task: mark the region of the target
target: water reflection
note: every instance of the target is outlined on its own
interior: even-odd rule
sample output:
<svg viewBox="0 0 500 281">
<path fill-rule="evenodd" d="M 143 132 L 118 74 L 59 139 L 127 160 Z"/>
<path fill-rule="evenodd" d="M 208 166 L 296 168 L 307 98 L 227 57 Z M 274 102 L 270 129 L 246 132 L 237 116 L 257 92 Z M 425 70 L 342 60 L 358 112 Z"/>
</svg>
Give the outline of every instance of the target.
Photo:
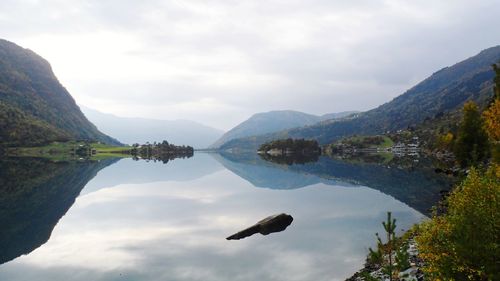
<svg viewBox="0 0 500 281">
<path fill-rule="evenodd" d="M 285 166 L 269 163 L 258 158 L 231 158 L 196 153 L 192 159 L 172 161 L 165 165 L 157 166 L 125 159 L 99 172 L 84 190 L 54 229 L 48 242 L 31 253 L 0 266 L 0 280 L 77 280 L 110 281 L 115 280 L 344 280 L 363 264 L 369 246 L 374 246 L 374 233 L 382 231 L 380 221 L 384 220 L 387 211 L 392 211 L 402 229 L 406 229 L 423 218 L 421 213 L 394 198 L 374 189 L 357 185 L 357 180 L 349 181 L 341 178 L 349 167 L 339 164 L 313 164 Z M 255 235 L 232 244 L 223 237 L 241 227 L 255 224 L 255 219 L 282 212 L 293 214 L 294 219 L 293 228 L 267 236 Z M 85 182 L 100 169 L 95 168 L 93 173 L 72 172 L 75 186 Z M 260 182 L 270 186 L 281 184 L 286 187 L 304 187 L 284 191 L 267 188 L 255 188 Z M 344 167 L 343 174 L 320 173 L 330 167 Z M 193 175 L 184 175 L 182 171 L 193 171 Z M 244 180 L 238 173 L 253 180 Z M 141 178 L 141 172 L 150 173 Z M 36 213 L 45 211 L 33 208 Z M 25 216 L 24 222 L 32 220 Z M 224 169 L 218 161 L 228 168 Z"/>
<path fill-rule="evenodd" d="M 320 155 L 318 154 L 286 154 L 272 155 L 265 153 L 261 153 L 263 154 L 258 154 L 262 159 L 273 162 L 279 164 L 293 165 L 294 164 L 303 164 L 311 162 L 317 162 L 319 159 Z"/>
<path fill-rule="evenodd" d="M 329 185 L 354 187 L 359 186 L 367 186 L 389 195 L 417 210 L 425 214 L 430 214 L 430 210 L 441 198 L 440 191 L 448 188 L 452 185 L 449 177 L 436 174 L 426 159 L 421 159 L 418 165 L 406 166 L 399 165 L 389 166 L 376 163 L 356 162 L 349 162 L 330 158 L 322 155 L 316 162 L 302 164 L 288 165 L 264 160 L 256 154 L 238 154 L 224 153 L 213 156 L 224 166 L 256 186 L 274 189 L 290 189 L 301 188 L 313 184 L 321 183 Z"/>
<path fill-rule="evenodd" d="M 166 181 L 190 181 L 216 172 L 225 168 L 213 160 L 211 156 L 207 154 L 199 153 L 194 157 L 173 160 L 165 164 L 160 161 L 132 161 L 129 159 L 124 159 L 109 167 L 101 171 L 98 179 L 90 181 L 82 192 L 82 194 L 91 193 L 103 188 L 116 186 L 122 184 L 135 184 Z"/>
<path fill-rule="evenodd" d="M 333 178 L 323 177 L 310 173 L 301 172 L 299 169 L 305 167 L 302 165 L 278 165 L 274 163 L 263 160 L 256 154 L 242 154 L 222 153 L 220 154 L 212 154 L 213 157 L 226 168 L 252 184 L 253 186 L 274 189 L 281 189 L 286 190 L 297 189 L 316 184 L 321 183 L 329 185 L 338 185 L 350 187 L 356 187 L 357 185 L 343 181 L 339 181 Z M 317 163 L 309 163 L 312 165 L 317 165 Z"/>
<path fill-rule="evenodd" d="M 97 162 L 62 162 L 56 163 L 41 159 L 9 159 L 0 161 L 0 226 L 0 264 L 4 263 L 17 257 L 29 253 L 43 244 L 48 240 L 55 225 L 71 206 L 82 189 L 90 179 L 94 177 L 98 171 L 117 161 L 113 159 Z"/>
</svg>

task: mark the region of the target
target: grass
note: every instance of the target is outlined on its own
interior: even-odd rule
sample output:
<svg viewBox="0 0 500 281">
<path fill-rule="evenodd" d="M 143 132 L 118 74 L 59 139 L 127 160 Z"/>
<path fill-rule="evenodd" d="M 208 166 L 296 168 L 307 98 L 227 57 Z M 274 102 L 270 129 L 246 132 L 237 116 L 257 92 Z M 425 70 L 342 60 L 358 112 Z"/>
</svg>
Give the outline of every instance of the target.
<svg viewBox="0 0 500 281">
<path fill-rule="evenodd" d="M 86 144 L 83 142 L 72 141 L 68 142 L 54 142 L 45 146 L 33 147 L 27 147 L 11 148 L 6 151 L 9 156 L 24 157 L 37 157 L 46 158 L 55 161 L 62 161 L 83 159 L 80 155 L 75 155 L 74 150 Z M 111 146 L 97 142 L 90 144 L 91 148 L 97 152 L 90 157 L 91 160 L 99 160 L 109 158 L 114 158 L 118 157 L 120 158 L 131 157 L 127 152 L 130 150 L 130 146 Z"/>
<path fill-rule="evenodd" d="M 382 148 L 389 148 L 393 146 L 394 146 L 394 142 L 389 137 L 385 136 L 383 136 L 384 140 L 384 142 L 379 146 Z"/>
<path fill-rule="evenodd" d="M 358 153 L 348 158 L 343 158 L 344 161 L 356 163 L 372 163 L 385 164 L 389 163 L 393 160 L 394 156 L 392 153 L 388 152 L 388 149 L 394 146 L 394 141 L 390 137 L 383 135 L 377 136 L 354 136 L 342 139 L 329 145 L 333 147 L 338 146 L 343 146 L 343 149 L 352 150 L 356 150 Z"/>
<path fill-rule="evenodd" d="M 379 135 L 381 136 L 376 136 L 374 137 L 378 137 L 382 138 L 382 142 L 378 144 L 370 144 L 368 141 L 369 138 L 373 138 L 374 136 L 355 136 L 343 139 L 338 142 L 340 143 L 363 144 L 364 144 L 368 146 L 368 148 L 374 149 L 378 148 L 382 149 L 386 149 L 391 147 L 395 144 L 394 143 L 391 138 L 387 137 L 389 136 Z"/>
</svg>

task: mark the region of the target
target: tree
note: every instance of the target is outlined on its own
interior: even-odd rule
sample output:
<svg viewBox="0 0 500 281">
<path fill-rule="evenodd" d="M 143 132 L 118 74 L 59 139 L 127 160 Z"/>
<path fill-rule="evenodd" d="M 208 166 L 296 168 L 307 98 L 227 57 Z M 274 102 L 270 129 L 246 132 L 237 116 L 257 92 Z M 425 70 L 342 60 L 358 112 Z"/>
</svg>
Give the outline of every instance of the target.
<svg viewBox="0 0 500 281">
<path fill-rule="evenodd" d="M 423 269 L 431 280 L 500 280 L 500 266 L 498 258 L 500 254 L 500 176 L 498 172 L 498 166 L 492 165 L 484 175 L 473 167 L 468 176 L 450 195 L 447 200 L 448 206 L 447 213 L 441 216 L 435 214 L 430 221 L 423 223 L 416 239 L 419 246 L 420 256 L 424 261 L 426 265 Z"/>
<path fill-rule="evenodd" d="M 483 122 L 477 106 L 474 102 L 470 101 L 465 103 L 463 111 L 463 118 L 458 131 L 454 152 L 461 166 L 464 167 L 475 165 L 486 160 L 489 156 L 489 144 L 488 137 L 484 129 Z"/>
<path fill-rule="evenodd" d="M 495 64 L 491 66 L 495 72 L 494 85 L 494 96 L 488 108 L 483 113 L 485 129 L 490 139 L 493 144 L 493 157 L 496 162 L 500 162 L 500 105 L 500 68 Z"/>
<path fill-rule="evenodd" d="M 493 64 L 492 67 L 495 73 L 494 84 L 493 88 L 494 90 L 494 99 L 496 100 L 500 99 L 500 68 L 497 64 Z"/>
<path fill-rule="evenodd" d="M 485 128 L 488 135 L 492 141 L 493 142 L 499 142 L 500 140 L 500 98 L 497 98 L 483 114 Z"/>
<path fill-rule="evenodd" d="M 408 243 L 407 241 L 397 249 L 395 257 L 396 266 L 399 271 L 403 271 L 410 267 L 410 255 L 408 251 L 409 247 L 408 248 Z"/>
<path fill-rule="evenodd" d="M 389 279 L 392 281 L 393 279 L 394 264 L 393 261 L 393 253 L 396 247 L 395 246 L 396 239 L 395 235 L 396 223 L 396 219 L 392 219 L 391 216 L 391 212 L 387 212 L 387 220 L 386 222 L 382 222 L 383 227 L 386 232 L 387 242 L 385 246 L 385 251 L 388 256 L 389 263 L 384 266 L 384 272 L 389 275 Z"/>
<path fill-rule="evenodd" d="M 396 219 L 393 219 L 391 212 L 387 212 L 387 221 L 381 223 L 383 226 L 386 233 L 386 243 L 384 244 L 378 233 L 376 233 L 377 241 L 377 249 L 375 250 L 369 248 L 368 262 L 376 265 L 381 266 L 383 272 L 389 276 L 389 280 L 393 280 L 396 270 L 403 270 L 409 267 L 407 249 L 406 247 L 399 247 L 399 242 L 395 235 L 396 223 Z M 402 260 L 406 258 L 406 261 Z M 395 257 L 396 260 L 392 259 Z"/>
<path fill-rule="evenodd" d="M 383 251 L 384 245 L 378 233 L 376 233 L 377 241 L 377 248 L 378 249 L 374 250 L 370 247 L 369 250 L 368 261 L 373 264 L 380 265 L 382 265 L 384 261 L 384 253 Z"/>
<path fill-rule="evenodd" d="M 443 149 L 450 149 L 452 146 L 452 142 L 453 144 L 454 137 L 453 133 L 449 132 L 448 132 L 445 134 L 439 135 L 437 140 L 437 144 L 438 148 Z"/>
</svg>

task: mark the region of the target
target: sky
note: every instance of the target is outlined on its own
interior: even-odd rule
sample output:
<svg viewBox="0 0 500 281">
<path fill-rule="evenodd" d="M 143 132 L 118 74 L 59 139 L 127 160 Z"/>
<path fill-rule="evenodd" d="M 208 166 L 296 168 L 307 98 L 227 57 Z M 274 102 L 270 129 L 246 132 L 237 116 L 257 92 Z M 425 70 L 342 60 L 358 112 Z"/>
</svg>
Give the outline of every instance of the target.
<svg viewBox="0 0 500 281">
<path fill-rule="evenodd" d="M 389 101 L 438 70 L 474 55 L 486 48 L 500 44 L 499 20 L 500 0 L 408 1 L 376 0 L 343 1 L 329 0 L 268 0 L 264 1 L 224 0 L 2 0 L 0 4 L 0 37 L 34 51 L 49 61 L 57 77 L 80 105 L 120 116 L 162 119 L 189 119 L 226 131 L 257 112 L 291 109 L 318 115 L 349 110 L 368 110 Z"/>
</svg>

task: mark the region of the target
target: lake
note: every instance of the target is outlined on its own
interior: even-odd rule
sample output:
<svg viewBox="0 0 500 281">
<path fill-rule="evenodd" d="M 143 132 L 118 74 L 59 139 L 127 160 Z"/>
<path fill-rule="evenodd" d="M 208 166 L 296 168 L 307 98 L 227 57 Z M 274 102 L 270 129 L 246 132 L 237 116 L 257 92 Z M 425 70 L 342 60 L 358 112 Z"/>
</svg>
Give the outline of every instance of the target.
<svg viewBox="0 0 500 281">
<path fill-rule="evenodd" d="M 439 200 L 439 191 L 450 187 L 448 179 L 437 175 L 420 160 L 415 160 L 419 167 L 342 161 L 321 156 L 317 162 L 289 165 L 265 161 L 255 154 L 244 155 L 232 154 L 196 153 L 192 158 L 171 160 L 167 163 L 127 159 L 55 163 L 40 159 L 8 159 L 0 161 L 0 280 L 18 281 L 25 280 L 76 280 L 80 281 L 151 280 L 343 280 L 362 267 L 369 247 L 375 246 L 375 232 L 383 233 L 381 224 L 389 210 L 396 216 L 399 233 L 429 215 L 429 208 Z M 241 240 L 225 240 L 228 236 L 252 225 L 263 218 L 280 213 L 290 214 L 294 221 L 283 231 L 266 235 L 256 234 Z"/>
</svg>

